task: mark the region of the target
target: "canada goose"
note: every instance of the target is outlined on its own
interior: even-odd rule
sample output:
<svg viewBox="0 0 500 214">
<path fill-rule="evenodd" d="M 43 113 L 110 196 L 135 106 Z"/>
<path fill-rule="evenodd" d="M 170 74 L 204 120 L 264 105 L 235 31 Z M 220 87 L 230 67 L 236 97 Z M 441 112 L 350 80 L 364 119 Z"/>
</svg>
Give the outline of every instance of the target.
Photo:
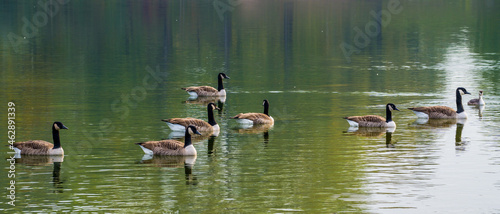
<svg viewBox="0 0 500 214">
<path fill-rule="evenodd" d="M 392 110 L 396 110 L 399 111 L 395 105 L 389 102 L 386 106 L 386 118 L 377 115 L 355 116 L 345 117 L 342 119 L 346 119 L 350 126 L 357 127 L 396 127 L 395 123 L 392 119 Z"/>
<path fill-rule="evenodd" d="M 194 118 L 179 118 L 163 119 L 162 121 L 166 122 L 170 129 L 174 131 L 184 131 L 189 125 L 193 125 L 194 126 L 201 132 L 211 133 L 213 135 L 218 135 L 220 129 L 219 125 L 215 122 L 213 110 L 218 109 L 220 109 L 213 103 L 209 103 L 207 106 L 208 119 L 208 123 L 202 120 Z"/>
<path fill-rule="evenodd" d="M 263 102 L 264 109 L 264 113 L 240 113 L 233 117 L 230 118 L 233 119 L 237 119 L 238 122 L 244 124 L 251 124 L 255 125 L 260 124 L 269 124 L 273 125 L 274 124 L 274 120 L 271 116 L 270 117 L 268 112 L 269 110 L 269 102 L 266 98 Z"/>
<path fill-rule="evenodd" d="M 191 134 L 197 134 L 202 135 L 197 130 L 195 126 L 189 125 L 185 130 L 185 142 L 183 143 L 179 141 L 173 140 L 151 141 L 135 143 L 140 146 L 146 154 L 161 155 L 169 155 L 173 156 L 177 155 L 192 156 L 196 156 L 197 154 L 196 150 L 192 144 L 191 139 Z"/>
<path fill-rule="evenodd" d="M 483 99 L 483 91 L 481 91 L 483 90 L 479 91 L 479 98 L 477 99 L 471 99 L 468 103 L 468 105 L 477 105 L 481 106 L 485 105 L 485 103 Z"/>
<path fill-rule="evenodd" d="M 424 118 L 443 119 L 448 118 L 446 119 L 455 118 L 467 118 L 467 115 L 464 110 L 462 103 L 462 95 L 465 94 L 470 94 L 466 89 L 462 87 L 458 87 L 456 90 L 456 97 L 457 111 L 449 107 L 445 106 L 433 106 L 423 107 L 407 108 L 413 111 L 419 118 Z"/>
<path fill-rule="evenodd" d="M 69 129 L 60 122 L 54 122 L 52 126 L 52 132 L 54 144 L 46 141 L 40 140 L 33 140 L 22 142 L 17 142 L 13 144 L 15 152 L 22 155 L 64 155 L 64 152 L 62 148 L 60 143 L 59 132 L 60 129 Z"/>
<path fill-rule="evenodd" d="M 218 88 L 216 89 L 210 86 L 195 86 L 183 88 L 180 88 L 188 92 L 191 96 L 195 97 L 200 96 L 226 96 L 226 92 L 223 85 L 223 79 L 230 79 L 227 75 L 223 73 L 219 73 L 218 76 Z"/>
</svg>

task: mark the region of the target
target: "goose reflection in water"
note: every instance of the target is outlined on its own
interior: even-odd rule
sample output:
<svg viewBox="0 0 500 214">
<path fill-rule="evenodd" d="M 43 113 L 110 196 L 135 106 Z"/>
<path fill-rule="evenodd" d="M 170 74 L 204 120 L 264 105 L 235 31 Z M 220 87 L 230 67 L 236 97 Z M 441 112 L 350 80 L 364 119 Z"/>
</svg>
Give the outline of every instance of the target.
<svg viewBox="0 0 500 214">
<path fill-rule="evenodd" d="M 465 146 L 468 144 L 468 140 L 462 138 L 462 132 L 465 124 L 457 123 L 456 130 L 455 138 L 455 142 L 456 150 L 465 150 Z"/>
<path fill-rule="evenodd" d="M 273 128 L 273 124 L 262 124 L 248 125 L 248 126 L 245 124 L 238 124 L 238 126 L 234 129 L 236 133 L 245 134 L 257 134 L 267 132 Z"/>
<path fill-rule="evenodd" d="M 463 124 L 465 123 L 467 119 L 457 119 L 454 118 L 450 119 L 418 119 L 412 124 L 423 128 L 448 128 L 458 123 Z"/>
<path fill-rule="evenodd" d="M 28 166 L 48 166 L 52 164 L 53 166 L 52 179 L 52 183 L 54 187 L 53 193 L 63 193 L 63 191 L 64 187 L 62 186 L 63 182 L 60 179 L 60 177 L 61 165 L 64 160 L 64 156 L 44 156 L 24 155 L 21 157 L 16 158 L 16 163 L 22 164 Z"/>
<path fill-rule="evenodd" d="M 219 113 L 223 110 L 223 107 L 226 100 L 226 97 L 194 97 L 190 96 L 184 103 L 189 104 L 196 104 L 204 106 L 208 105 L 210 103 L 217 103 L 217 105 Z"/>
<path fill-rule="evenodd" d="M 479 118 L 482 119 L 484 110 L 485 110 L 485 105 L 481 105 L 483 106 L 474 106 L 471 108 L 477 109 Z"/>
<path fill-rule="evenodd" d="M 462 132 L 465 124 L 467 120 L 465 119 L 424 119 L 422 120 L 418 119 L 413 123 L 421 127 L 426 128 L 432 129 L 433 128 L 449 128 L 454 125 L 456 125 L 455 141 L 455 145 L 457 150 L 465 150 L 465 146 L 468 142 L 463 140 L 462 137 Z"/>
<path fill-rule="evenodd" d="M 197 156 L 161 156 L 145 154 L 142 158 L 138 163 L 141 164 L 146 164 L 150 166 L 156 167 L 177 168 L 184 168 L 184 172 L 187 185 L 197 185 L 198 183 L 196 176 L 192 174 L 192 169 L 196 161 Z"/>
<path fill-rule="evenodd" d="M 263 134 L 264 143 L 267 147 L 267 145 L 269 142 L 269 131 L 273 128 L 273 124 L 258 124 L 247 126 L 244 124 L 239 124 L 239 126 L 235 129 L 233 130 L 237 133 L 242 134 Z"/>
<path fill-rule="evenodd" d="M 386 147 L 389 148 L 394 148 L 396 142 L 392 140 L 392 134 L 395 132 L 396 128 L 394 127 L 389 128 L 383 127 L 349 127 L 347 131 L 343 132 L 349 134 L 363 137 L 374 138 L 378 138 L 385 134 L 386 142 Z"/>
<path fill-rule="evenodd" d="M 214 146 L 215 138 L 216 138 L 215 136 L 211 136 L 208 140 L 208 146 L 207 150 L 208 154 L 209 155 L 213 154 L 215 151 Z"/>
</svg>

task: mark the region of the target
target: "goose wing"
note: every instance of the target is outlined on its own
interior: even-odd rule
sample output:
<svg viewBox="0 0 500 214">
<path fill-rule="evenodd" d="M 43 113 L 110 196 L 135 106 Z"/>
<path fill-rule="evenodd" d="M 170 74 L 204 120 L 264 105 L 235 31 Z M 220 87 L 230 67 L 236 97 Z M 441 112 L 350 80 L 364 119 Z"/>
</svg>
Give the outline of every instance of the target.
<svg viewBox="0 0 500 214">
<path fill-rule="evenodd" d="M 269 123 L 273 120 L 267 115 L 262 113 L 240 113 L 233 117 L 230 118 L 233 119 L 245 119 L 250 120 L 254 122 L 254 124 L 262 124 Z"/>
<path fill-rule="evenodd" d="M 453 109 L 449 107 L 445 106 L 430 106 L 428 107 L 421 107 L 409 108 L 410 110 L 424 113 L 430 116 L 428 117 L 430 118 L 446 118 L 455 117 L 456 115 L 456 111 Z"/>
<path fill-rule="evenodd" d="M 386 120 L 384 117 L 376 115 L 366 115 L 364 116 L 355 116 L 345 117 L 344 119 L 350 120 L 359 123 L 361 126 L 361 123 L 375 123 L 386 122 Z"/>
<path fill-rule="evenodd" d="M 162 120 L 162 121 L 174 124 L 183 125 L 181 126 L 187 127 L 190 125 L 191 125 L 195 126 L 198 130 L 199 131 L 207 131 L 212 129 L 212 127 L 209 123 L 199 119 L 193 118 L 170 118 L 172 119 L 168 119 Z"/>
<path fill-rule="evenodd" d="M 40 140 L 31 140 L 29 141 L 21 142 L 17 142 L 13 144 L 13 146 L 21 150 L 21 154 L 44 154 L 50 152 L 48 151 L 54 147 L 55 146 L 51 143 L 46 141 Z"/>
<path fill-rule="evenodd" d="M 177 150 L 183 148 L 184 144 L 184 143 L 179 141 L 173 140 L 163 140 L 161 141 L 150 141 L 138 143 L 137 144 L 142 146 L 148 149 L 153 151 L 155 155 L 156 153 L 160 151 L 171 150 Z"/>
<path fill-rule="evenodd" d="M 200 96 L 207 95 L 219 94 L 217 93 L 219 92 L 216 88 L 209 86 L 192 86 L 194 87 L 190 87 L 182 88 L 182 89 L 188 92 L 194 92 Z"/>
</svg>

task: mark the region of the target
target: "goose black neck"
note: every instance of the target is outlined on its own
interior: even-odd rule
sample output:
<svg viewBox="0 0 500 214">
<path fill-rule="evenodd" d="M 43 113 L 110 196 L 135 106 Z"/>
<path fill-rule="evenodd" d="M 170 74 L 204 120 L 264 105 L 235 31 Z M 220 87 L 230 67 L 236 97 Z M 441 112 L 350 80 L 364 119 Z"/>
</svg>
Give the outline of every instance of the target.
<svg viewBox="0 0 500 214">
<path fill-rule="evenodd" d="M 219 75 L 218 78 L 218 89 L 216 90 L 221 91 L 223 89 L 224 89 L 223 83 L 223 79 L 222 75 Z"/>
<path fill-rule="evenodd" d="M 53 149 L 56 149 L 61 147 L 60 143 L 59 132 L 54 126 L 53 124 L 52 131 L 54 145 Z"/>
<path fill-rule="evenodd" d="M 268 114 L 269 108 L 269 104 L 270 103 L 266 102 L 264 104 L 264 114 L 268 115 L 269 117 L 269 112 Z"/>
<path fill-rule="evenodd" d="M 386 107 L 386 122 L 391 122 L 392 120 L 392 113 L 388 105 Z"/>
<path fill-rule="evenodd" d="M 191 141 L 191 136 L 189 132 L 189 127 L 187 130 L 186 128 L 185 135 L 185 139 L 184 148 L 185 148 L 193 143 Z"/>
<path fill-rule="evenodd" d="M 464 111 L 464 109 L 462 103 L 462 97 L 460 93 L 460 91 L 458 88 L 456 91 L 456 99 L 457 109 L 457 113 L 465 112 Z"/>
<path fill-rule="evenodd" d="M 212 105 L 208 105 L 207 107 L 208 119 L 208 123 L 213 126 L 217 124 L 214 118 L 214 115 Z"/>
</svg>

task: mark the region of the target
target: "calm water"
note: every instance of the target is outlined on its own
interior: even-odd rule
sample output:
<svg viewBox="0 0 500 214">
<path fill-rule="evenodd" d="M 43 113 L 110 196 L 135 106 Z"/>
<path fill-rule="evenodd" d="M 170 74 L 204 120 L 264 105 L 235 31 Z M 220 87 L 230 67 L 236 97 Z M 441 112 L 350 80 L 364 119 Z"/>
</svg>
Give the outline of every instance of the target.
<svg viewBox="0 0 500 214">
<path fill-rule="evenodd" d="M 399 6 L 385 1 L 236 1 L 232 4 L 222 1 L 82 1 L 72 0 L 63 5 L 49 6 L 49 13 L 35 1 L 0 1 L 0 57 L 3 112 L 1 129 L 7 131 L 7 101 L 16 103 L 16 140 L 36 139 L 51 140 L 50 128 L 52 121 L 61 121 L 70 129 L 61 131 L 62 144 L 66 154 L 63 160 L 23 157 L 15 163 L 16 207 L 7 205 L 9 162 L 1 162 L 2 212 L 63 212 L 154 213 L 169 212 L 192 213 L 277 213 L 292 212 L 327 213 L 500 213 L 500 40 L 500 3 L 493 1 L 401 1 Z M 179 88 L 194 85 L 216 85 L 215 75 L 223 71 L 232 78 L 224 82 L 229 95 L 215 119 L 223 129 L 218 137 L 197 139 L 194 144 L 199 153 L 196 159 L 162 157 L 146 158 L 135 142 L 166 139 L 173 136 L 161 119 L 176 117 L 192 117 L 206 119 L 206 103 L 192 100 Z M 465 102 L 477 97 L 479 89 L 485 91 L 486 108 L 482 109 L 465 105 L 469 118 L 465 121 L 418 121 L 408 107 L 431 105 L 444 105 L 456 108 L 454 92 L 461 85 L 473 94 L 464 96 Z M 392 114 L 398 126 L 394 132 L 362 129 L 352 132 L 343 116 L 373 114 L 384 115 L 384 104 L 393 101 L 402 111 Z M 262 99 L 270 100 L 270 113 L 277 121 L 272 129 L 241 129 L 230 117 L 241 112 L 262 112 Z M 7 147 L 1 147 L 2 157 L 9 158 Z"/>
</svg>

